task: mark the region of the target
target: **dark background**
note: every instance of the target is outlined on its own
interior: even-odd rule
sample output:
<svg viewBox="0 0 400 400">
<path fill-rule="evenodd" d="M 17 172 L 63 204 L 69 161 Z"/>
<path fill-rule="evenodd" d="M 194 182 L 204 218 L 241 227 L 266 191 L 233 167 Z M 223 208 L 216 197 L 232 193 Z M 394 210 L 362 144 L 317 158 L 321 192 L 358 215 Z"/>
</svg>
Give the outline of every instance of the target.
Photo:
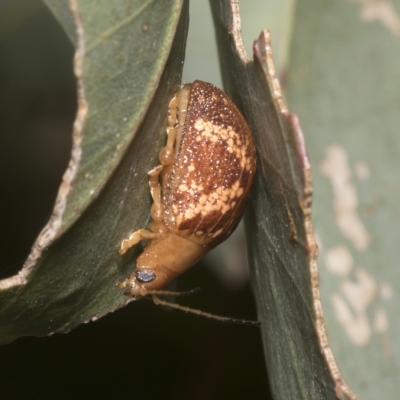
<svg viewBox="0 0 400 400">
<path fill-rule="evenodd" d="M 94 322 L 83 325 L 66 335 L 57 334 L 46 338 L 23 337 L 8 345 L 0 347 L 0 396 L 2 400 L 31 398 L 50 399 L 87 398 L 194 399 L 268 399 L 268 391 L 259 328 L 220 323 L 176 311 L 170 312 L 155 306 L 149 301 L 141 300 Z M 38 0 L 1 0 L 0 9 L 0 278 L 11 276 L 21 268 L 37 235 L 49 218 L 62 175 L 67 165 L 70 153 L 72 125 L 76 110 L 75 80 L 72 69 L 73 47 L 48 9 Z M 202 291 L 181 302 L 202 310 L 239 318 L 256 319 L 255 307 L 248 287 L 235 292 L 226 290 L 200 263 L 180 279 L 178 288 L 187 289 L 200 286 Z"/>
</svg>

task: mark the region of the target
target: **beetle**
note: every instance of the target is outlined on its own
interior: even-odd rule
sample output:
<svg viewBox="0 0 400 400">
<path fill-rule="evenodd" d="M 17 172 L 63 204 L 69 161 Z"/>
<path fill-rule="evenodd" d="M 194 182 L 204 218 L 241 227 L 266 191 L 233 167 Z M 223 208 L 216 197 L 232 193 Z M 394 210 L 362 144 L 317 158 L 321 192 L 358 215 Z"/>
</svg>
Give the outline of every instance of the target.
<svg viewBox="0 0 400 400">
<path fill-rule="evenodd" d="M 223 91 L 212 84 L 197 80 L 191 84 L 185 84 L 170 102 L 167 133 L 168 137 L 166 145 L 159 153 L 160 164 L 149 172 L 149 184 L 153 203 L 150 210 L 151 220 L 148 229 L 139 229 L 122 241 L 119 253 L 123 254 L 132 246 L 144 239 L 148 239 L 146 246 L 136 262 L 136 269 L 129 278 L 122 282 L 118 287 L 126 289 L 126 294 L 137 299 L 150 295 L 157 304 L 162 304 L 202 314 L 208 314 L 197 310 L 189 310 L 184 307 L 162 301 L 155 295 L 170 293 L 161 291 L 168 283 L 188 269 L 213 248 L 226 239 L 237 226 L 242 216 L 251 187 L 256 168 L 256 153 L 250 128 L 242 115 L 235 105 Z"/>
</svg>

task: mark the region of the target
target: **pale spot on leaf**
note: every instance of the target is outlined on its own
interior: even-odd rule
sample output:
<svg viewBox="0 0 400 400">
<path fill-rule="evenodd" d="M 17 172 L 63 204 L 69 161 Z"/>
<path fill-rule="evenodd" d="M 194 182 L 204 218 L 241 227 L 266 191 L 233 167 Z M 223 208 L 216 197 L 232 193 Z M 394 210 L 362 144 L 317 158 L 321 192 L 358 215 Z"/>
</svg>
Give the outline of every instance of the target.
<svg viewBox="0 0 400 400">
<path fill-rule="evenodd" d="M 354 344 L 358 346 L 363 346 L 367 345 L 370 339 L 371 335 L 371 330 L 370 325 L 367 318 L 365 314 L 357 315 L 353 315 L 349 307 L 343 298 L 339 294 L 335 293 L 331 295 L 331 302 L 336 316 L 340 324 L 346 333 L 350 341 Z"/>
<path fill-rule="evenodd" d="M 351 181 L 351 172 L 348 163 L 347 154 L 344 148 L 337 144 L 329 145 L 326 151 L 326 157 L 320 167 L 322 174 L 329 179 L 332 186 L 334 197 L 334 203 L 335 219 L 339 229 L 345 237 L 352 241 L 353 245 L 359 250 L 365 250 L 370 242 L 370 237 L 358 214 L 358 201 L 355 187 Z"/>
<path fill-rule="evenodd" d="M 354 170 L 356 177 L 361 180 L 366 180 L 369 178 L 370 174 L 369 168 L 367 164 L 363 161 L 358 161 L 355 165 Z"/>
<path fill-rule="evenodd" d="M 393 298 L 393 288 L 391 284 L 386 282 L 380 285 L 380 296 L 382 300 L 387 301 Z"/>
<path fill-rule="evenodd" d="M 376 297 L 378 288 L 376 283 L 372 276 L 364 269 L 360 268 L 357 268 L 356 273 L 356 281 L 352 281 L 348 279 L 343 281 L 341 287 L 341 291 L 353 309 L 357 312 L 362 313 L 366 312 L 367 308 L 372 302 L 375 297 Z"/>
<path fill-rule="evenodd" d="M 387 331 L 389 327 L 389 323 L 386 312 L 382 307 L 378 307 L 375 311 L 373 323 L 374 329 L 376 332 L 381 334 L 387 332 Z"/>
<path fill-rule="evenodd" d="M 388 0 L 346 0 L 351 3 L 356 3 L 361 5 L 360 13 L 360 17 L 363 21 L 367 22 L 371 22 L 378 21 L 395 36 L 400 36 L 400 17 L 396 10 L 392 1 Z"/>
<path fill-rule="evenodd" d="M 325 253 L 325 265 L 328 271 L 338 276 L 344 277 L 349 274 L 353 266 L 353 259 L 349 251 L 346 246 L 342 245 L 327 249 Z"/>
</svg>

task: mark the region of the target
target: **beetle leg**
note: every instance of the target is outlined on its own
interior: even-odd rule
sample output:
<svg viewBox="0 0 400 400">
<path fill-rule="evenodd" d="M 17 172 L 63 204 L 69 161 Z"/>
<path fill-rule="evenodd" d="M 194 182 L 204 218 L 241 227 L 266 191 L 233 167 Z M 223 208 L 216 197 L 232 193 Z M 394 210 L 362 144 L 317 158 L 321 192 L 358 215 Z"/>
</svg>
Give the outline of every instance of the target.
<svg viewBox="0 0 400 400">
<path fill-rule="evenodd" d="M 168 127 L 167 131 L 168 133 L 168 137 L 166 146 L 162 148 L 162 149 L 159 154 L 159 159 L 162 165 L 167 165 L 171 163 L 173 159 L 174 153 L 174 145 L 177 133 L 177 128 Z"/>
<path fill-rule="evenodd" d="M 179 103 L 180 99 L 180 95 L 178 94 L 174 96 L 169 105 L 168 127 L 167 130 L 168 137 L 167 142 L 164 148 L 160 151 L 159 155 L 159 159 L 162 165 L 167 165 L 171 163 L 173 159 L 174 153 L 174 146 L 177 133 L 177 127 L 176 129 L 177 121 L 177 107 Z"/>
<path fill-rule="evenodd" d="M 169 112 L 168 123 L 169 127 L 173 127 L 176 123 L 177 117 L 177 107 L 179 103 L 179 99 L 180 97 L 178 92 L 172 99 L 169 104 Z"/>
<path fill-rule="evenodd" d="M 131 234 L 128 239 L 124 239 L 121 244 L 121 247 L 119 251 L 120 254 L 124 254 L 129 248 L 138 243 L 143 239 L 155 239 L 160 237 L 161 236 L 160 232 L 152 232 L 145 229 L 139 229 Z"/>
<path fill-rule="evenodd" d="M 162 211 L 161 187 L 159 180 L 159 175 L 164 166 L 160 165 L 149 171 L 149 183 L 152 199 L 153 197 L 153 203 L 151 209 L 151 216 L 153 220 L 157 222 L 161 222 L 163 218 Z"/>
<path fill-rule="evenodd" d="M 148 174 L 149 174 L 149 183 L 151 194 L 153 199 L 153 203 L 151 209 L 151 217 L 156 223 L 160 223 L 162 219 L 161 188 L 159 180 L 159 175 L 164 166 L 160 165 L 151 170 Z M 128 239 L 124 239 L 121 244 L 121 247 L 119 253 L 124 254 L 129 248 L 138 243 L 143 239 L 153 239 L 160 238 L 163 234 L 162 230 L 157 230 L 156 232 L 143 229 L 139 229 L 131 234 Z"/>
<path fill-rule="evenodd" d="M 180 95 L 176 94 L 171 101 L 169 105 L 168 128 L 167 127 L 168 138 L 166 144 L 159 154 L 160 165 L 149 171 L 149 184 L 153 203 L 151 209 L 151 216 L 155 224 L 158 228 L 156 232 L 148 231 L 150 230 L 140 229 L 131 234 L 128 239 L 122 241 L 119 253 L 123 254 L 131 247 L 139 242 L 143 239 L 154 239 L 159 238 L 164 235 L 165 225 L 162 224 L 163 218 L 161 192 L 161 188 L 159 176 L 164 166 L 169 164 L 172 162 L 174 153 L 174 146 L 177 134 L 178 116 L 177 108 L 180 103 Z M 183 119 L 180 115 L 178 119 Z"/>
</svg>

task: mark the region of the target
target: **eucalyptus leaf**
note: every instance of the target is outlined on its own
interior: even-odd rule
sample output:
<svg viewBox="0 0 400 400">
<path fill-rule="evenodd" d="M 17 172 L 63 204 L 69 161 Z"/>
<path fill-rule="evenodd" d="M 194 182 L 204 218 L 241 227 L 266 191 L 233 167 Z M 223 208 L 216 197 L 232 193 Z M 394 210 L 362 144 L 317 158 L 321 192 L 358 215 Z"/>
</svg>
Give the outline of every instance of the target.
<svg viewBox="0 0 400 400">
<path fill-rule="evenodd" d="M 74 128 L 74 142 L 71 161 L 62 183 L 52 218 L 39 236 L 25 265 L 18 275 L 0 282 L 0 338 L 3 343 L 24 335 L 45 335 L 55 332 L 66 332 L 84 322 L 97 318 L 127 303 L 127 297 L 115 286 L 132 271 L 139 248 L 123 258 L 118 253 L 121 240 L 134 230 L 146 225 L 149 216 L 150 198 L 147 173 L 155 164 L 158 152 L 165 141 L 168 103 L 180 85 L 188 23 L 188 5 L 186 1 L 152 2 L 135 0 L 90 2 L 71 0 L 71 9 L 77 29 L 77 50 L 75 58 L 75 71 L 78 78 L 79 109 Z"/>
<path fill-rule="evenodd" d="M 362 400 L 398 398 L 400 387 L 398 367 L 400 359 L 400 321 L 398 315 L 400 284 L 400 271 L 398 267 L 400 234 L 399 229 L 400 117 L 400 1 L 367 2 L 322 0 L 317 2 L 306 0 L 297 3 L 294 15 L 293 37 L 287 69 L 287 97 L 290 107 L 301 117 L 313 169 L 315 195 L 313 214 L 320 244 L 321 262 L 321 297 L 330 344 L 343 377 Z"/>
<path fill-rule="evenodd" d="M 59 22 L 63 28 L 71 42 L 74 44 L 76 43 L 76 29 L 74 21 L 73 16 L 70 9 L 68 0 L 42 0 L 48 7 L 52 12 Z"/>
<path fill-rule="evenodd" d="M 225 89 L 243 112 L 251 127 L 255 138 L 258 157 L 258 169 L 246 219 L 252 279 L 262 331 L 266 363 L 272 392 L 275 399 L 316 399 L 355 398 L 340 376 L 326 341 L 318 295 L 316 264 L 317 247 L 313 235 L 311 220 L 311 180 L 309 164 L 300 127 L 296 116 L 289 114 L 284 103 L 274 69 L 268 32 L 263 32 L 253 45 L 254 61 L 247 59 L 240 34 L 240 21 L 237 1 L 226 1 L 218 2 L 211 1 L 219 49 L 221 68 Z"/>
</svg>

